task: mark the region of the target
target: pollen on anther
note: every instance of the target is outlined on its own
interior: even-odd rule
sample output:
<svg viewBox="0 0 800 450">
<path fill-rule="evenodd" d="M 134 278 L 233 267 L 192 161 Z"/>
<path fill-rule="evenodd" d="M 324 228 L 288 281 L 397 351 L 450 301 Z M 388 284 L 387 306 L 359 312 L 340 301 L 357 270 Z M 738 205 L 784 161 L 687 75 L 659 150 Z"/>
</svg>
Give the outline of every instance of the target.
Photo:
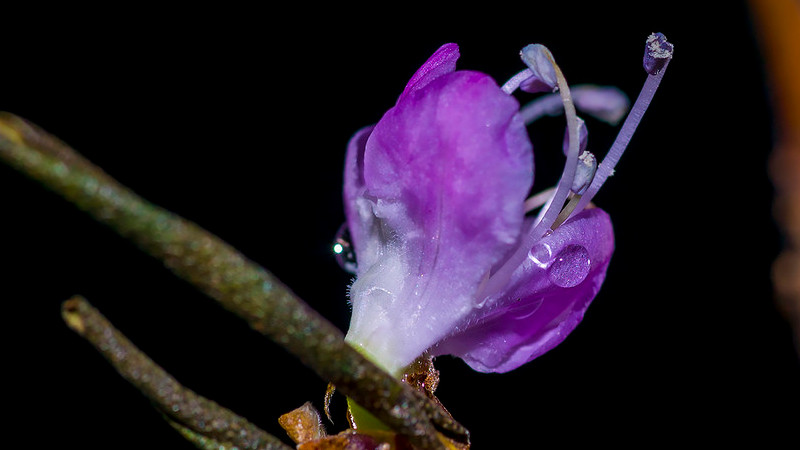
<svg viewBox="0 0 800 450">
<path fill-rule="evenodd" d="M 643 63 L 644 67 L 648 74 L 653 75 L 658 74 L 673 56 L 674 46 L 668 42 L 663 33 L 654 33 L 649 35 L 646 41 L 645 52 Z"/>
</svg>

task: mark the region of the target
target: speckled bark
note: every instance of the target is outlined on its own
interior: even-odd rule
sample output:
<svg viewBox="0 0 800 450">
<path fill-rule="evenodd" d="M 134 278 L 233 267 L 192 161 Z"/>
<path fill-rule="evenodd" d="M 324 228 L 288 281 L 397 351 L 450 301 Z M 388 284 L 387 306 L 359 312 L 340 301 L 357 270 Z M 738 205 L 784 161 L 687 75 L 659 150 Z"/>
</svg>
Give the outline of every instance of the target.
<svg viewBox="0 0 800 450">
<path fill-rule="evenodd" d="M 159 410 L 171 421 L 175 422 L 176 428 L 186 428 L 188 432 L 224 446 L 233 446 L 242 449 L 277 450 L 288 450 L 292 448 L 231 411 L 185 388 L 137 348 L 104 317 L 83 298 L 76 297 L 64 302 L 61 313 L 69 327 L 88 341 L 107 359 L 123 378 L 132 384 L 154 403 Z"/>
<path fill-rule="evenodd" d="M 335 384 L 340 391 L 353 399 L 399 433 L 406 434 L 415 445 L 421 448 L 442 448 L 436 436 L 436 428 L 462 440 L 468 440 L 468 432 L 423 395 L 377 368 L 345 343 L 341 331 L 299 299 L 271 273 L 246 258 L 232 247 L 195 224 L 146 201 L 123 186 L 52 136 L 14 115 L 3 112 L 0 116 L 0 159 L 63 197 L 164 263 L 175 275 L 186 280 L 217 301 L 225 308 L 243 318 L 250 326 L 286 348 L 322 378 Z"/>
</svg>

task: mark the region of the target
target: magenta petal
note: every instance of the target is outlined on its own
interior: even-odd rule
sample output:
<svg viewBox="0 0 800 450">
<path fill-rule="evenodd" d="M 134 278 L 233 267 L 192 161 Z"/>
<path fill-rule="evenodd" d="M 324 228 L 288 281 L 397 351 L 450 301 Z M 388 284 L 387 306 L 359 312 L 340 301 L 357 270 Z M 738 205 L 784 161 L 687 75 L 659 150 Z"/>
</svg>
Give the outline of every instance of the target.
<svg viewBox="0 0 800 450">
<path fill-rule="evenodd" d="M 458 45 L 453 43 L 449 43 L 440 47 L 414 74 L 407 84 L 398 101 L 398 103 L 406 96 L 413 92 L 423 88 L 433 80 L 443 75 L 454 72 L 456 68 L 456 63 L 460 55 Z"/>
<path fill-rule="evenodd" d="M 434 354 L 451 354 L 461 357 L 475 370 L 483 372 L 505 372 L 515 369 L 548 351 L 563 341 L 582 319 L 587 308 L 601 287 L 614 247 L 612 226 L 608 214 L 597 208 L 585 210 L 559 227 L 555 232 L 539 241 L 531 250 L 529 257 L 517 271 L 509 287 L 490 310 L 474 314 L 469 328 L 442 341 L 435 350 Z"/>
<path fill-rule="evenodd" d="M 359 194 L 346 193 L 348 218 L 354 238 L 357 242 L 358 276 L 351 288 L 353 315 L 347 341 L 356 344 L 391 371 L 401 368 L 450 332 L 474 307 L 476 292 L 487 273 L 519 240 L 524 215 L 523 203 L 532 183 L 532 151 L 525 127 L 518 115 L 518 102 L 503 92 L 489 76 L 475 72 L 455 72 L 438 76 L 422 88 L 408 91 L 373 129 L 364 146 L 354 144 L 356 156 L 363 147 L 363 187 L 358 177 L 358 157 L 348 156 L 347 190 L 357 190 Z"/>
</svg>

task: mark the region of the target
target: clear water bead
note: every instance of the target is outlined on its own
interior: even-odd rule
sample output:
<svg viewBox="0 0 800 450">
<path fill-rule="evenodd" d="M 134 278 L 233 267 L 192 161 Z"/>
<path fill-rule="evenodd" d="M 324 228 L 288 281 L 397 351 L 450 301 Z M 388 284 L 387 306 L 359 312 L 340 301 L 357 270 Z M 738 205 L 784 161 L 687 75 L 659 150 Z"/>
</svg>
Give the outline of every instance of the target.
<svg viewBox="0 0 800 450">
<path fill-rule="evenodd" d="M 579 245 L 568 245 L 556 256 L 549 268 L 548 275 L 551 281 L 558 286 L 563 287 L 574 287 L 581 283 L 588 275 L 591 265 L 590 257 L 586 248 Z"/>
<path fill-rule="evenodd" d="M 342 224 L 337 232 L 336 237 L 332 246 L 332 250 L 337 262 L 344 271 L 355 275 L 357 268 L 357 264 L 355 252 L 352 246 L 351 241 L 350 233 L 346 223 Z"/>
<path fill-rule="evenodd" d="M 534 245 L 530 251 L 528 256 L 531 261 L 539 267 L 543 269 L 547 267 L 550 262 L 552 258 L 552 252 L 550 247 L 548 244 L 540 242 Z"/>
</svg>

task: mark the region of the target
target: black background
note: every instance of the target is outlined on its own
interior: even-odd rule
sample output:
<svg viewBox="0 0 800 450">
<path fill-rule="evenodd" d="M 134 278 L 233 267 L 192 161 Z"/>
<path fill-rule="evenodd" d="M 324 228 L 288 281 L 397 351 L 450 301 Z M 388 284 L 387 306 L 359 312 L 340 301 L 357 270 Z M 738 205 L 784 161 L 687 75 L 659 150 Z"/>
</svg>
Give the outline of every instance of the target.
<svg viewBox="0 0 800 450">
<path fill-rule="evenodd" d="M 604 287 L 579 327 L 561 346 L 518 370 L 502 375 L 478 374 L 456 359 L 439 358 L 441 400 L 472 433 L 475 449 L 599 443 L 647 447 L 663 442 L 716 444 L 751 437 L 765 443 L 785 439 L 796 449 L 800 370 L 789 327 L 774 307 L 769 266 L 781 248 L 781 237 L 772 218 L 772 190 L 766 166 L 773 141 L 768 91 L 756 38 L 743 1 L 646 3 L 565 2 L 482 5 L 474 11 L 431 10 L 428 5 L 385 6 L 348 10 L 300 5 L 279 10 L 246 9 L 227 4 L 207 9 L 148 7 L 6 13 L 0 74 L 0 108 L 30 119 L 61 138 L 144 197 L 206 227 L 266 267 L 343 330 L 348 326 L 346 287 L 350 279 L 337 265 L 328 249 L 341 221 L 341 170 L 347 139 L 360 127 L 374 122 L 392 105 L 413 72 L 441 43 L 456 42 L 462 47 L 459 68 L 486 71 L 501 83 L 522 68 L 517 51 L 533 41 L 550 47 L 570 83 L 613 84 L 635 99 L 645 75 L 640 66 L 644 40 L 651 31 L 663 31 L 676 46 L 675 56 L 652 105 L 617 170 L 594 201 L 613 217 L 617 247 Z M 94 350 L 61 323 L 60 301 L 81 293 L 148 354 L 184 384 L 282 437 L 276 417 L 310 399 L 320 407 L 326 384 L 294 358 L 170 274 L 161 265 L 35 183 L 4 166 L 0 167 L 3 249 L 3 376 L 5 420 L 2 440 L 39 448 L 69 443 L 91 448 L 191 448 Z M 536 189 L 552 185 L 560 172 L 563 119 L 547 119 L 530 128 L 537 162 Z M 614 138 L 614 128 L 590 120 L 590 148 L 601 155 Z M 337 432 L 344 426 L 341 397 L 334 400 Z"/>
</svg>

